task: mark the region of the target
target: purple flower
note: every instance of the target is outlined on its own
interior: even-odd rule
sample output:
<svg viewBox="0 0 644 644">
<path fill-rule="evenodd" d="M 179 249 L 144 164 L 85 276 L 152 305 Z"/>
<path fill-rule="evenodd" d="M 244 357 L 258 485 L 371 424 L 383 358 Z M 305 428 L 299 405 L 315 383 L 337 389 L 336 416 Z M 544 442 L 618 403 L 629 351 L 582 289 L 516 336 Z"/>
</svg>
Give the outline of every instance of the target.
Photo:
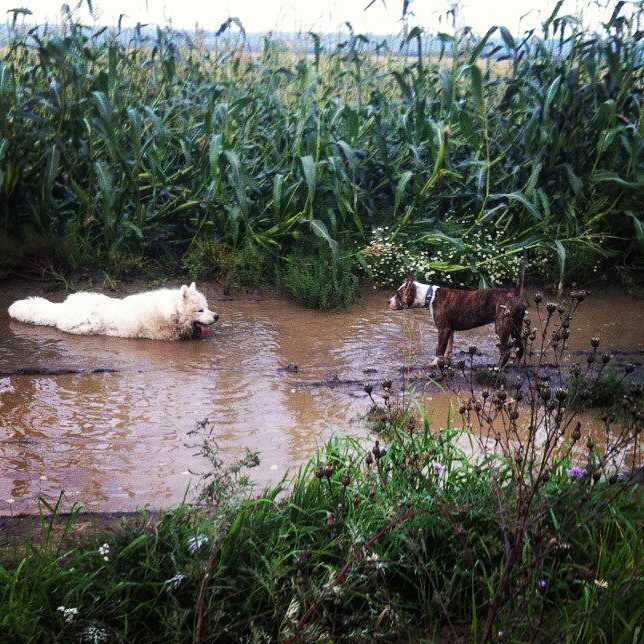
<svg viewBox="0 0 644 644">
<path fill-rule="evenodd" d="M 537 582 L 537 587 L 542 590 L 542 589 L 546 588 L 547 584 L 546 580 L 542 579 Z"/>
<path fill-rule="evenodd" d="M 436 476 L 440 476 L 442 475 L 444 471 L 444 467 L 439 463 L 435 461 L 432 461 L 431 466 L 433 471 Z"/>
<path fill-rule="evenodd" d="M 500 639 L 504 637 L 505 633 L 506 632 L 502 629 L 501 628 L 498 632 L 498 638 Z"/>
<path fill-rule="evenodd" d="M 581 467 L 577 466 L 573 466 L 575 467 L 567 468 L 566 473 L 572 478 L 582 478 L 584 475 L 584 471 Z"/>
</svg>

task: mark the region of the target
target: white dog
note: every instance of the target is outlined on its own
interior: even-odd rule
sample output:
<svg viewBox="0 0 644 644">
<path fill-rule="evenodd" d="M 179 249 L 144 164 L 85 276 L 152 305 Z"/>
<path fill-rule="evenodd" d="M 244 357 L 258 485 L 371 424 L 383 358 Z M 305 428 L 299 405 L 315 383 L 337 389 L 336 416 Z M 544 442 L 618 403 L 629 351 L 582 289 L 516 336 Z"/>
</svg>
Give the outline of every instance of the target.
<svg viewBox="0 0 644 644">
<path fill-rule="evenodd" d="M 8 309 L 9 315 L 16 320 L 38 325 L 52 326 L 69 333 L 81 335 L 96 335 L 163 340 L 176 340 L 210 336 L 210 326 L 220 317 L 209 309 L 205 296 L 197 290 L 194 281 L 189 287 L 185 285 L 178 289 L 162 289 L 131 295 L 121 299 L 90 292 L 81 292 L 70 295 L 61 303 L 54 303 L 40 297 L 32 297 L 14 302 Z"/>
</svg>

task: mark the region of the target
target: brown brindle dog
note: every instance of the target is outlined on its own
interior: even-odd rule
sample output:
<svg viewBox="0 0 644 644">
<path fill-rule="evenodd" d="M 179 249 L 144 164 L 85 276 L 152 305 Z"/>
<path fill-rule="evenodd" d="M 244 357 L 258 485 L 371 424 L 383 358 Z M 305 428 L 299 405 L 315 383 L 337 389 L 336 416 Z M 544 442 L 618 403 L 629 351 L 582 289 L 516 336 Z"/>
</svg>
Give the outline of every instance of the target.
<svg viewBox="0 0 644 644">
<path fill-rule="evenodd" d="M 405 308 L 429 308 L 438 330 L 438 340 L 435 359 L 431 365 L 437 365 L 440 358 L 450 356 L 452 351 L 454 332 L 471 329 L 493 323 L 499 340 L 500 359 L 498 367 L 503 368 L 509 359 L 513 345 L 516 349 L 516 361 L 519 362 L 524 352 L 524 348 L 521 336 L 522 324 L 526 309 L 522 296 L 524 279 L 522 273 L 520 286 L 516 289 L 490 288 L 471 291 L 433 286 L 420 283 L 411 274 L 390 300 L 390 309 L 401 310 Z M 511 336 L 513 343 L 509 342 Z"/>
</svg>

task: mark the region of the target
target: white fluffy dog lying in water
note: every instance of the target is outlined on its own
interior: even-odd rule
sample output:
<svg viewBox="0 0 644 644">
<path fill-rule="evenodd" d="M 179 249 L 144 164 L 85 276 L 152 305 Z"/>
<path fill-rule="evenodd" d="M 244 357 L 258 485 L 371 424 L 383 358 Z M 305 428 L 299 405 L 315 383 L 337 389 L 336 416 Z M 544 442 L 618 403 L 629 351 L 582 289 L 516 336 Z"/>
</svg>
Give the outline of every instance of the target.
<svg viewBox="0 0 644 644">
<path fill-rule="evenodd" d="M 209 310 L 206 298 L 197 290 L 194 281 L 189 287 L 185 285 L 178 289 L 162 289 L 131 295 L 121 299 L 90 292 L 81 292 L 70 295 L 61 303 L 53 303 L 41 297 L 32 297 L 14 302 L 8 309 L 9 315 L 16 320 L 38 325 L 52 326 L 69 333 L 81 335 L 102 335 L 133 338 L 144 338 L 160 340 L 176 340 L 210 336 L 210 327 L 220 316 Z"/>
</svg>

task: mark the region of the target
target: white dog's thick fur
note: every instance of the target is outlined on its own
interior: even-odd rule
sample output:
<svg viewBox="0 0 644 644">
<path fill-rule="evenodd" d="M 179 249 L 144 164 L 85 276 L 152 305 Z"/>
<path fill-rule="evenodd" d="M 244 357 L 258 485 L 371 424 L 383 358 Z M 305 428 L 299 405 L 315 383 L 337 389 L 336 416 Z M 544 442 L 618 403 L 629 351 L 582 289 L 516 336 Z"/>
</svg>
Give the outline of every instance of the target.
<svg viewBox="0 0 644 644">
<path fill-rule="evenodd" d="M 206 299 L 197 289 L 194 282 L 189 287 L 185 285 L 178 289 L 162 289 L 131 295 L 121 299 L 90 292 L 81 292 L 70 295 L 61 303 L 53 303 L 41 297 L 32 297 L 14 302 L 8 309 L 9 315 L 16 320 L 38 325 L 52 326 L 69 333 L 81 335 L 102 335 L 133 338 L 144 338 L 162 340 L 178 340 L 209 335 L 210 326 L 218 319 L 218 315 L 209 310 Z"/>
</svg>

